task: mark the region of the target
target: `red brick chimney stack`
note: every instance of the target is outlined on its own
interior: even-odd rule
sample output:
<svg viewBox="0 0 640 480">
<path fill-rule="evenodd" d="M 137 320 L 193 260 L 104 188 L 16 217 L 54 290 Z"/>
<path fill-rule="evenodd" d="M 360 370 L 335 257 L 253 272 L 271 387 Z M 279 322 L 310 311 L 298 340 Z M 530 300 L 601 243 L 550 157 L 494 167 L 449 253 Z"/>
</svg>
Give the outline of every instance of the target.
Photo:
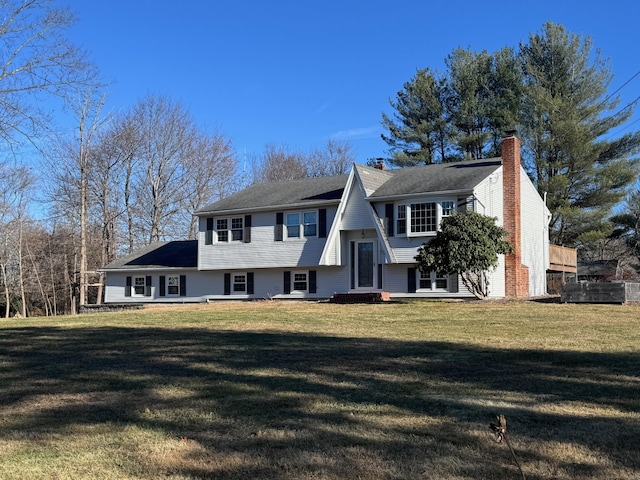
<svg viewBox="0 0 640 480">
<path fill-rule="evenodd" d="M 516 298 L 529 297 L 528 268 L 522 264 L 521 214 L 520 151 L 521 145 L 519 139 L 511 132 L 507 132 L 507 137 L 503 138 L 502 143 L 503 187 L 503 201 L 504 227 L 509 233 L 508 240 L 513 248 L 513 253 L 505 255 L 505 291 L 506 297 Z"/>
</svg>

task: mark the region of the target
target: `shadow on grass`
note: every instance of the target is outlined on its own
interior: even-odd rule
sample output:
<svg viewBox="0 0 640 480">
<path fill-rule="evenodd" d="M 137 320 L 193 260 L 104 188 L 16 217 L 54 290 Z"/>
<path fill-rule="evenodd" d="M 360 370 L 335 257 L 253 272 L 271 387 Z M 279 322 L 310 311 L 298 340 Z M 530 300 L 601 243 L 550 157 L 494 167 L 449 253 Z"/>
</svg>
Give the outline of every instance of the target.
<svg viewBox="0 0 640 480">
<path fill-rule="evenodd" d="M 640 469 L 640 355 L 527 350 L 509 350 L 439 342 L 414 342 L 276 333 L 150 328 L 104 328 L 21 328 L 0 330 L 0 433 L 60 431 L 76 426 L 102 423 L 129 424 L 160 431 L 171 437 L 195 440 L 204 448 L 194 460 L 165 473 L 208 478 L 433 478 L 457 475 L 464 478 L 515 478 L 508 454 L 494 443 L 486 427 L 498 412 L 506 415 L 523 464 L 538 465 L 526 478 L 605 478 L 612 465 L 625 471 Z M 593 451 L 607 460 L 601 463 L 547 457 L 542 449 L 530 447 L 541 442 L 558 442 Z M 241 464 L 214 460 L 232 456 L 246 458 Z M 602 412 L 623 412 L 619 415 L 606 415 Z"/>
</svg>

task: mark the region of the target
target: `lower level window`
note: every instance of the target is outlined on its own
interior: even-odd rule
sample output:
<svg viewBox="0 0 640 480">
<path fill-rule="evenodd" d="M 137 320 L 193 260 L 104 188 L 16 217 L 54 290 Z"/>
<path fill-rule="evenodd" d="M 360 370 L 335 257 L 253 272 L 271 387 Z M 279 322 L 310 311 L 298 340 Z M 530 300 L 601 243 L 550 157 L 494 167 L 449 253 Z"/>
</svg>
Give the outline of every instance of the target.
<svg viewBox="0 0 640 480">
<path fill-rule="evenodd" d="M 436 290 L 440 291 L 444 291 L 448 290 L 448 276 L 439 275 L 435 272 L 429 272 L 423 273 L 418 270 L 419 280 L 419 289 L 432 291 Z"/>
<path fill-rule="evenodd" d="M 134 295 L 139 296 L 144 296 L 145 294 L 145 288 L 146 284 L 145 282 L 145 278 L 144 276 L 142 277 L 134 277 L 133 290 Z"/>
<path fill-rule="evenodd" d="M 247 280 L 246 274 L 234 274 L 233 277 L 233 291 L 236 292 L 246 292 L 246 288 Z"/>
<path fill-rule="evenodd" d="M 178 276 L 168 276 L 167 279 L 167 294 L 170 295 L 179 295 L 179 283 L 180 277 Z"/>
<path fill-rule="evenodd" d="M 308 291 L 308 272 L 293 272 L 293 290 L 298 291 Z"/>
</svg>

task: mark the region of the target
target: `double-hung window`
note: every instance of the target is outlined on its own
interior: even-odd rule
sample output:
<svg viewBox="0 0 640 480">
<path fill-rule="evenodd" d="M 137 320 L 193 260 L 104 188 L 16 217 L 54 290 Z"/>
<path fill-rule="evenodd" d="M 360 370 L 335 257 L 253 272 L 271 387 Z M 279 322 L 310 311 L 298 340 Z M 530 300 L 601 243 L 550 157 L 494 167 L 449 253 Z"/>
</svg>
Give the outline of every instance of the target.
<svg viewBox="0 0 640 480">
<path fill-rule="evenodd" d="M 216 219 L 216 225 L 217 241 L 220 243 L 226 243 L 232 241 L 243 241 L 244 223 L 243 217 L 233 217 L 231 218 L 220 218 Z"/>
<path fill-rule="evenodd" d="M 398 205 L 397 208 L 396 234 L 401 235 L 406 235 L 406 216 L 407 208 L 404 204 L 402 205 Z"/>
<path fill-rule="evenodd" d="M 292 290 L 295 291 L 304 292 L 308 291 L 308 272 L 304 271 L 293 271 L 292 274 Z"/>
<path fill-rule="evenodd" d="M 233 283 L 232 288 L 234 293 L 243 293 L 247 291 L 247 277 L 245 273 L 237 273 L 233 275 Z"/>
<path fill-rule="evenodd" d="M 180 277 L 176 275 L 177 276 L 167 276 L 167 295 L 179 295 Z"/>
<path fill-rule="evenodd" d="M 286 237 L 289 239 L 305 237 L 305 238 L 316 237 L 318 233 L 318 215 L 317 211 L 307 211 L 305 212 L 289 212 L 285 214 Z"/>
<path fill-rule="evenodd" d="M 286 224 L 287 238 L 300 238 L 300 213 L 286 213 Z"/>
<path fill-rule="evenodd" d="M 435 272 L 430 272 L 422 273 L 418 268 L 418 273 L 419 277 L 418 281 L 419 289 L 423 291 L 448 291 L 448 278 L 446 275 L 442 275 Z"/>
<path fill-rule="evenodd" d="M 313 211 L 309 212 L 303 212 L 303 232 L 305 237 L 315 237 L 317 234 L 317 212 Z"/>
<path fill-rule="evenodd" d="M 144 296 L 145 294 L 145 289 L 146 285 L 144 276 L 137 276 L 139 277 L 134 277 L 133 286 L 133 292 L 135 296 Z"/>
<path fill-rule="evenodd" d="M 453 201 L 445 201 L 441 202 L 441 218 L 444 218 L 450 216 L 455 210 L 455 202 Z"/>
</svg>

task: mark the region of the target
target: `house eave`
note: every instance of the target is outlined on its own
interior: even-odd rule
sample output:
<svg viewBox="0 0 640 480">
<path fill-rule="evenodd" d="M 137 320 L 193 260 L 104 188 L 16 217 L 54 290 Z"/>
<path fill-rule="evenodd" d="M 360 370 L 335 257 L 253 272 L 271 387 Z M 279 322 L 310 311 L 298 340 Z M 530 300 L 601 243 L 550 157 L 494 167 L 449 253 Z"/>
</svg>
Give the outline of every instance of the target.
<svg viewBox="0 0 640 480">
<path fill-rule="evenodd" d="M 283 210 L 289 210 L 303 208 L 325 207 L 328 206 L 339 205 L 340 201 L 339 199 L 335 200 L 331 200 L 308 202 L 301 202 L 255 207 L 242 208 L 232 209 L 199 211 L 192 213 L 192 216 L 200 217 L 204 216 L 231 215 L 235 214 L 256 213 Z"/>
<path fill-rule="evenodd" d="M 400 200 L 404 199 L 421 198 L 434 196 L 455 195 L 465 194 L 469 195 L 474 193 L 474 189 L 473 188 L 469 189 L 463 189 L 451 190 L 435 191 L 406 194 L 391 195 L 385 196 L 370 196 L 366 198 L 369 202 L 392 201 Z"/>
<path fill-rule="evenodd" d="M 137 266 L 128 266 L 108 268 L 102 268 L 95 270 L 99 273 L 122 272 L 126 272 L 143 271 L 147 272 L 164 271 L 196 271 L 199 269 L 196 267 L 179 267 L 157 266 L 149 266 L 139 265 Z"/>
</svg>

